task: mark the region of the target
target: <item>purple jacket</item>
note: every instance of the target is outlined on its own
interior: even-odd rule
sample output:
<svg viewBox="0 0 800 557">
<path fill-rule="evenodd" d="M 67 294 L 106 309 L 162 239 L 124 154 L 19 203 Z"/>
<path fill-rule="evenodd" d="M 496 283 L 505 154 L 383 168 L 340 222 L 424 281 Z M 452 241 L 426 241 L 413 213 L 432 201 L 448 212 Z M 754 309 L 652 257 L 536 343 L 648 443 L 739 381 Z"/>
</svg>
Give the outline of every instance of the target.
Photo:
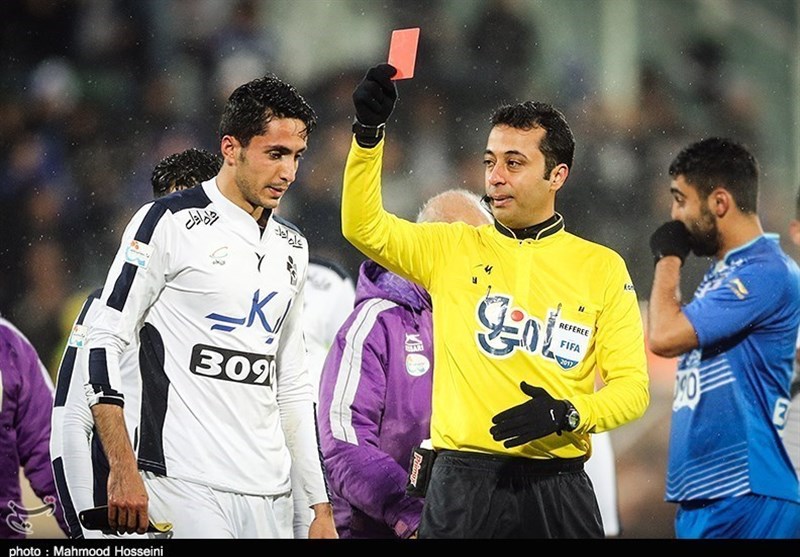
<svg viewBox="0 0 800 557">
<path fill-rule="evenodd" d="M 52 383 L 33 346 L 13 325 L 0 317 L 0 374 L 2 381 L 0 421 L 0 539 L 22 539 L 35 534 L 26 518 L 44 514 L 55 515 L 62 530 L 66 533 L 67 528 L 57 496 L 51 465 L 49 450 L 51 426 L 50 420 L 53 404 L 53 390 Z M 27 508 L 23 507 L 19 471 L 20 467 L 24 468 L 24 473 L 36 495 L 45 503 L 43 507 Z"/>
<path fill-rule="evenodd" d="M 410 455 L 414 446 L 430 436 L 431 392 L 433 365 L 431 301 L 424 289 L 389 272 L 372 261 L 362 263 L 356 288 L 355 308 L 340 329 L 328 354 L 321 375 L 318 415 L 320 439 L 336 526 L 341 538 L 407 538 L 418 529 L 424 500 L 405 495 Z"/>
</svg>

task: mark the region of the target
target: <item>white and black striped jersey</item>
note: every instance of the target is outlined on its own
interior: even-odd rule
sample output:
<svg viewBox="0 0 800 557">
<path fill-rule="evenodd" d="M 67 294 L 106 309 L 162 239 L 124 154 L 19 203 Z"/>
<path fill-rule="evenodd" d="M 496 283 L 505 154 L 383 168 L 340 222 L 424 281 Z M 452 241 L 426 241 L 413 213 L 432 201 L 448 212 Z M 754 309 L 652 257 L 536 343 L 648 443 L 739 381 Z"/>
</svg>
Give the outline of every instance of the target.
<svg viewBox="0 0 800 557">
<path fill-rule="evenodd" d="M 135 215 L 127 227 L 103 288 L 103 307 L 89 333 L 89 403 L 123 404 L 125 393 L 120 390 L 119 357 L 139 332 L 142 393 L 138 456 L 140 469 L 233 492 L 257 495 L 276 495 L 290 491 L 290 458 L 300 466 L 305 489 L 312 503 L 328 501 L 317 449 L 311 382 L 306 368 L 302 324 L 302 295 L 308 262 L 307 239 L 292 225 L 272 213 L 263 231 L 251 216 L 223 196 L 214 178 L 193 189 L 181 191 L 146 204 Z"/>
<path fill-rule="evenodd" d="M 107 502 L 106 486 L 108 465 L 94 430 L 94 421 L 86 396 L 85 385 L 88 380 L 88 350 L 86 343 L 89 329 L 94 322 L 102 304 L 98 301 L 102 291 L 98 289 L 88 296 L 73 324 L 61 361 L 56 379 L 54 405 L 51 420 L 50 455 L 57 489 L 72 538 L 99 538 L 104 536 L 98 531 L 87 530 L 81 526 L 78 517 L 80 511 Z M 121 374 L 125 396 L 125 418 L 131 442 L 135 449 L 137 442 L 136 428 L 139 422 L 139 394 L 138 341 L 130 345 L 120 358 Z"/>
</svg>

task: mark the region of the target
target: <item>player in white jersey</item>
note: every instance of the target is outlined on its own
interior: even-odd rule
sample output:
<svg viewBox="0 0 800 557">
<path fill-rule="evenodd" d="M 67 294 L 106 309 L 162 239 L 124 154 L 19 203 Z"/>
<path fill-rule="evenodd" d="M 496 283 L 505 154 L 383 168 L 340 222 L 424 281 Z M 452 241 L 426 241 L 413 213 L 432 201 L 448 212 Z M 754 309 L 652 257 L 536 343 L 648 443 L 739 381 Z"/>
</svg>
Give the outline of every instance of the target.
<svg viewBox="0 0 800 557">
<path fill-rule="evenodd" d="M 50 456 L 59 496 L 69 528 L 71 539 L 104 537 L 99 530 L 88 530 L 79 525 L 78 514 L 80 510 L 107 503 L 106 488 L 108 464 L 94 432 L 94 421 L 87 401 L 84 386 L 88 379 L 88 352 L 85 347 L 86 335 L 99 310 L 99 288 L 86 299 L 72 327 L 57 375 L 55 400 L 51 420 Z M 217 174 L 222 162 L 220 156 L 201 149 L 188 149 L 164 158 L 154 168 L 151 179 L 154 197 L 158 198 L 173 192 L 193 187 Z M 134 339 L 129 348 L 120 359 L 120 367 L 126 371 L 121 374 L 126 395 L 125 419 L 131 441 L 134 447 L 139 419 L 138 339 Z"/>
<path fill-rule="evenodd" d="M 332 342 L 339 328 L 353 309 L 355 298 L 355 288 L 353 279 L 342 267 L 332 261 L 312 256 L 309 263 L 304 302 L 304 313 L 305 317 L 303 325 L 309 362 L 309 370 L 312 376 L 312 382 L 315 387 L 315 402 L 319 381 L 319 374 Z"/>
<path fill-rule="evenodd" d="M 293 87 L 271 75 L 238 86 L 226 103 L 219 130 L 223 166 L 217 176 L 199 186 L 144 205 L 127 226 L 101 295 L 102 310 L 89 334 L 89 380 L 87 391 L 101 442 L 111 464 L 108 483 L 109 523 L 119 531 L 144 533 L 149 520 L 172 523 L 175 538 L 241 538 L 292 537 L 291 463 L 298 467 L 303 489 L 316 513 L 308 537 L 336 537 L 316 442 L 312 387 L 305 361 L 302 303 L 309 249 L 300 231 L 273 212 L 293 180 L 317 118 L 311 108 Z M 129 346 L 139 331 L 142 406 L 137 460 L 125 431 L 119 357 Z"/>
<path fill-rule="evenodd" d="M 315 404 L 318 399 L 318 387 L 321 370 L 330 347 L 339 328 L 353 309 L 355 298 L 355 288 L 353 279 L 343 268 L 336 263 L 327 259 L 311 256 L 309 262 L 304 298 L 304 313 L 303 326 L 305 338 L 308 367 L 312 382 Z M 308 500 L 299 486 L 298 474 L 293 466 L 292 473 L 292 484 L 294 508 L 294 538 L 307 538 L 309 527 L 314 515 L 309 506 Z"/>
<path fill-rule="evenodd" d="M 310 255 L 304 294 L 304 308 L 303 329 L 305 338 L 308 369 L 311 377 L 315 403 L 318 399 L 318 389 L 320 374 L 329 349 L 339 328 L 352 310 L 355 300 L 355 284 L 349 273 L 337 263 L 329 259 Z M 294 514 L 293 529 L 295 539 L 304 539 L 308 537 L 308 530 L 314 514 L 303 491 L 299 487 L 299 479 L 297 471 L 293 465 L 292 472 L 292 487 Z"/>
<path fill-rule="evenodd" d="M 791 398 L 789 411 L 783 434 L 784 443 L 796 472 L 800 478 L 800 330 L 798 336 L 796 344 L 796 353 L 794 365 L 794 373 L 790 390 Z M 800 191 L 798 191 L 795 209 L 795 217 L 789 224 L 789 235 L 792 241 L 796 246 L 800 246 Z"/>
<path fill-rule="evenodd" d="M 616 537 L 620 535 L 620 525 L 618 501 L 618 490 L 616 474 L 615 456 L 611 438 L 609 432 L 600 432 L 592 435 L 592 454 L 585 465 L 585 470 L 591 480 L 594 487 L 599 508 L 601 513 L 605 538 Z"/>
</svg>

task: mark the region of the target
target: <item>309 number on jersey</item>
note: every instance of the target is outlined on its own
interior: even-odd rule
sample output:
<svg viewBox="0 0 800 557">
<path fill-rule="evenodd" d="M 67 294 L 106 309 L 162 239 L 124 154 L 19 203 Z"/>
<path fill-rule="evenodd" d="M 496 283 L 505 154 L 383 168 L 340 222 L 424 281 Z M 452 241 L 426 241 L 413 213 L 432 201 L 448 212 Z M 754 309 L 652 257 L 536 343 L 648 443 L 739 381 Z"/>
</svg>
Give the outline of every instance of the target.
<svg viewBox="0 0 800 557">
<path fill-rule="evenodd" d="M 193 347 L 190 365 L 190 371 L 195 374 L 212 378 L 239 383 L 268 386 L 272 385 L 275 381 L 276 367 L 274 356 L 235 351 L 202 344 L 198 344 Z"/>
</svg>

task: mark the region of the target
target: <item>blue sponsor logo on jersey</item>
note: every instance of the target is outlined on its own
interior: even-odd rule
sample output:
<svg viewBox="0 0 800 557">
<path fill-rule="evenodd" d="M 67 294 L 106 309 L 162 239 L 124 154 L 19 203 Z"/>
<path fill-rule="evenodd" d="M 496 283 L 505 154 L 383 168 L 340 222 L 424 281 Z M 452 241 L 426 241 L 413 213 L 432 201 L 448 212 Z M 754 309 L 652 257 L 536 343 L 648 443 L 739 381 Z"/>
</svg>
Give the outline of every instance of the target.
<svg viewBox="0 0 800 557">
<path fill-rule="evenodd" d="M 548 312 L 546 322 L 530 315 L 521 308 L 513 306 L 511 296 L 499 294 L 483 298 L 479 303 L 476 311 L 478 321 L 485 328 L 477 333 L 476 340 L 481 349 L 493 357 L 507 357 L 518 349 L 555 361 L 563 370 L 568 370 L 579 364 L 587 352 L 592 332 L 590 328 L 584 325 L 567 321 L 561 317 L 561 305 Z"/>
<path fill-rule="evenodd" d="M 230 316 L 215 312 L 209 314 L 205 317 L 215 322 L 210 329 L 228 332 L 232 332 L 241 327 L 249 328 L 255 326 L 260 326 L 268 335 L 266 343 L 271 344 L 284 321 L 291 306 L 291 300 L 287 302 L 282 314 L 276 319 L 274 323 L 270 323 L 265 309 L 277 294 L 276 290 L 261 297 L 260 290 L 256 290 L 252 295 L 250 310 L 246 316 Z"/>
</svg>

